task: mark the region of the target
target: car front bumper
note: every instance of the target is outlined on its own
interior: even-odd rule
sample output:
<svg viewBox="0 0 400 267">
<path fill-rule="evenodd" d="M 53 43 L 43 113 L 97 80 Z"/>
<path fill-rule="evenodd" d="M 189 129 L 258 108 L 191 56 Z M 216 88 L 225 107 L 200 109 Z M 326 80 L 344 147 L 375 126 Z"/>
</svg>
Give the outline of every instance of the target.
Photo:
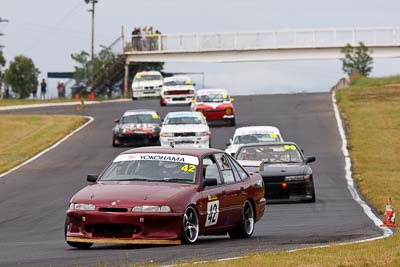
<svg viewBox="0 0 400 267">
<path fill-rule="evenodd" d="M 88 211 L 75 211 L 67 210 L 66 229 L 66 241 L 73 242 L 96 243 L 140 244 L 180 244 L 182 220 L 183 214 L 175 213 L 156 213 L 110 212 Z"/>
<path fill-rule="evenodd" d="M 190 104 L 193 98 L 193 95 L 171 95 L 165 96 L 161 95 L 161 101 L 166 105 L 177 105 L 182 104 L 186 105 Z"/>
<path fill-rule="evenodd" d="M 114 138 L 115 142 L 115 144 L 120 145 L 127 144 L 157 144 L 159 141 L 159 135 L 155 133 L 135 133 L 133 134 L 116 134 Z"/>
<path fill-rule="evenodd" d="M 209 136 L 195 136 L 191 137 L 160 137 L 160 140 L 161 146 L 167 147 L 171 147 L 172 144 L 175 147 L 179 147 L 186 148 L 184 147 L 195 148 L 209 148 L 210 143 L 210 139 Z"/>
<path fill-rule="evenodd" d="M 290 181 L 284 182 L 286 181 L 276 182 L 270 182 L 268 178 L 263 178 L 265 185 L 265 197 L 268 203 L 276 202 L 293 201 L 302 201 L 311 200 L 313 197 L 313 181 Z"/>
<path fill-rule="evenodd" d="M 161 89 L 159 88 L 155 88 L 151 89 L 136 89 L 132 90 L 132 97 L 137 98 L 154 97 L 160 97 L 160 93 Z"/>
</svg>

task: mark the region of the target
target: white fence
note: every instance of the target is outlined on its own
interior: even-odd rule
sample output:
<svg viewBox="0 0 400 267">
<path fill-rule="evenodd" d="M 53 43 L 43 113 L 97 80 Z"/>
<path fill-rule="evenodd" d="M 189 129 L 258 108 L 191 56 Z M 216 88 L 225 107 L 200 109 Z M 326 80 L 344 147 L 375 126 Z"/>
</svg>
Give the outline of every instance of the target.
<svg viewBox="0 0 400 267">
<path fill-rule="evenodd" d="M 349 43 L 354 46 L 361 42 L 368 46 L 393 46 L 400 45 L 400 28 L 380 27 L 382 28 L 357 28 L 325 29 L 308 29 L 269 31 L 251 32 L 236 32 L 214 33 L 175 34 L 147 35 L 146 37 L 135 35 L 131 37 L 131 44 L 127 45 L 125 51 L 137 52 L 158 51 L 182 51 L 180 52 L 190 51 L 239 50 L 266 49 L 293 48 L 313 48 L 336 47 L 342 47 Z"/>
</svg>

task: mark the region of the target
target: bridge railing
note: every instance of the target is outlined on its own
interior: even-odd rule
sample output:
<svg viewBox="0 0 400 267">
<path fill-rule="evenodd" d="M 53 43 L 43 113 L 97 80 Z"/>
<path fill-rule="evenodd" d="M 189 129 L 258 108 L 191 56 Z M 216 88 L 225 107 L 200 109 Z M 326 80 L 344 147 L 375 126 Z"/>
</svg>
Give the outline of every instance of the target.
<svg viewBox="0 0 400 267">
<path fill-rule="evenodd" d="M 361 42 L 368 46 L 387 46 L 400 45 L 400 27 L 381 27 L 379 28 L 367 28 L 315 29 L 284 30 L 274 31 L 244 32 L 204 33 L 182 34 L 168 34 L 140 36 L 136 35 L 131 36 L 131 42 L 125 49 L 125 51 L 139 52 L 158 51 L 199 51 L 222 50 L 237 50 L 285 48 L 305 48 L 342 47 L 349 43 L 352 45 L 356 45 Z"/>
</svg>

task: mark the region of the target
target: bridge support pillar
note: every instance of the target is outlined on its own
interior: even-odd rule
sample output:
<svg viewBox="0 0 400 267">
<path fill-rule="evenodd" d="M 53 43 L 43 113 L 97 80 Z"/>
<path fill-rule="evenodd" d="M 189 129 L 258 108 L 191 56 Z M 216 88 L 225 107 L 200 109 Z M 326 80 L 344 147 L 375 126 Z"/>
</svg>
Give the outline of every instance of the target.
<svg viewBox="0 0 400 267">
<path fill-rule="evenodd" d="M 129 79 L 129 63 L 126 63 L 125 66 L 124 83 L 124 97 L 129 97 L 129 83 L 128 85 Z"/>
</svg>

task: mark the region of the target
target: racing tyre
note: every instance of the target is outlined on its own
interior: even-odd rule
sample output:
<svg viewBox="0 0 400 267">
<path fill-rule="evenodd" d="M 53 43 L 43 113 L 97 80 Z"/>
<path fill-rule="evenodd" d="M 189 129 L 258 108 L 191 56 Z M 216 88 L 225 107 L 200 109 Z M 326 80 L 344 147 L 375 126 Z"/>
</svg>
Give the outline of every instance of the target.
<svg viewBox="0 0 400 267">
<path fill-rule="evenodd" d="M 137 100 L 137 97 L 132 97 L 132 100 Z"/>
<path fill-rule="evenodd" d="M 115 139 L 113 136 L 112 146 L 114 147 L 118 147 L 119 145 L 120 144 L 116 144 Z"/>
<path fill-rule="evenodd" d="M 189 206 L 185 211 L 182 221 L 182 241 L 187 244 L 193 244 L 197 241 L 199 232 L 199 218 L 197 212 L 195 208 L 191 206 Z"/>
<path fill-rule="evenodd" d="M 312 203 L 313 203 L 317 200 L 316 199 L 315 189 L 313 185 L 312 192 L 312 198 L 308 200 L 307 201 L 307 202 Z"/>
<path fill-rule="evenodd" d="M 74 242 L 66 241 L 69 246 L 80 249 L 88 249 L 94 244 L 92 243 L 75 242 Z M 68 226 L 67 219 L 66 217 L 64 229 L 64 234 L 66 240 L 67 234 L 67 228 Z"/>
<path fill-rule="evenodd" d="M 235 126 L 236 124 L 235 118 L 231 119 L 230 120 L 229 125 L 231 126 Z"/>
<path fill-rule="evenodd" d="M 160 100 L 160 106 L 166 106 L 165 102 L 164 104 L 161 97 Z"/>
<path fill-rule="evenodd" d="M 254 229 L 254 225 L 255 221 L 254 217 L 254 211 L 252 203 L 248 200 L 246 200 L 243 206 L 243 208 L 240 220 L 238 225 L 232 230 L 228 232 L 229 236 L 233 239 L 242 238 L 248 238 L 252 236 Z"/>
</svg>

